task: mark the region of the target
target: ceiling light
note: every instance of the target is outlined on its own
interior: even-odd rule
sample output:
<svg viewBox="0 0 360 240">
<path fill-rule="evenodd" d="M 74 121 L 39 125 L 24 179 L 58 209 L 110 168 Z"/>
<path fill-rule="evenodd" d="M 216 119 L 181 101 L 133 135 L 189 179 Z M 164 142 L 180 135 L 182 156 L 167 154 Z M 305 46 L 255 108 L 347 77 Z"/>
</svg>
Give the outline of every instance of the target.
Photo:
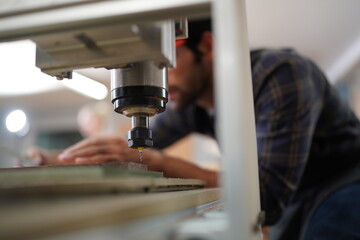
<svg viewBox="0 0 360 240">
<path fill-rule="evenodd" d="M 13 95 L 32 94 L 62 88 L 61 83 L 54 78 L 41 72 L 40 69 L 35 66 L 35 62 L 36 46 L 31 40 L 23 40 L 22 41 L 18 41 L 0 44 L 0 64 L 1 68 L 0 85 L 0 95 L 5 96 Z"/>
<path fill-rule="evenodd" d="M 106 86 L 98 82 L 77 73 L 73 72 L 73 80 L 67 80 L 59 81 L 55 78 L 41 72 L 41 70 L 35 66 L 36 52 L 36 44 L 29 40 L 23 40 L 0 44 L 0 65 L 2 70 L 0 80 L 0 96 L 5 96 L 31 94 L 60 89 L 62 89 L 64 86 L 81 94 L 90 97 L 100 100 L 106 98 L 108 91 Z"/>
<path fill-rule="evenodd" d="M 27 119 L 26 115 L 23 110 L 18 109 L 11 112 L 7 115 L 5 123 L 8 130 L 13 133 L 20 132 L 27 126 Z"/>
<path fill-rule="evenodd" d="M 108 90 L 106 86 L 105 85 L 98 82 L 73 71 L 72 79 L 65 79 L 61 81 L 65 86 L 81 94 L 98 100 L 102 100 L 106 98 L 108 94 Z"/>
</svg>

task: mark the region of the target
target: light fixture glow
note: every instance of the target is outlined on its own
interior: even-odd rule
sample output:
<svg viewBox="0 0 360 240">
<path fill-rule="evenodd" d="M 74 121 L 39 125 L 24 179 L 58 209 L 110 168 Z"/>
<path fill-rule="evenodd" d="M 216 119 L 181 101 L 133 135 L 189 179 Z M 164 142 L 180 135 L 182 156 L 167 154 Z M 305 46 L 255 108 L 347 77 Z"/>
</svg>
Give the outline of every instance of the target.
<svg viewBox="0 0 360 240">
<path fill-rule="evenodd" d="M 106 86 L 98 82 L 79 74 L 80 73 L 73 72 L 73 80 L 67 80 L 59 81 L 55 78 L 41 72 L 41 70 L 35 66 L 36 52 L 36 44 L 29 40 L 24 40 L 5 43 L 0 43 L 0 63 L 1 69 L 0 86 L 0 96 L 7 96 L 16 95 L 31 94 L 60 89 L 64 88 L 64 86 L 81 94 L 86 96 L 100 100 L 106 98 L 108 91 Z"/>
<path fill-rule="evenodd" d="M 65 79 L 61 81 L 65 86 L 79 93 L 84 95 L 98 100 L 102 100 L 106 98 L 108 94 L 108 90 L 106 86 L 105 85 L 98 82 L 73 71 L 72 79 L 71 80 Z"/>
<path fill-rule="evenodd" d="M 7 43 L 0 43 L 0 63 L 1 69 L 0 86 L 0 95 L 4 96 L 30 94 L 37 93 L 62 88 L 62 86 L 55 78 L 41 72 L 35 65 L 36 46 L 31 40 L 24 40 L 20 41 L 16 41 Z"/>
<path fill-rule="evenodd" d="M 9 131 L 13 133 L 18 132 L 19 132 L 26 127 L 27 123 L 27 119 L 26 115 L 23 111 L 18 109 L 11 112 L 10 112 L 6 118 L 6 126 Z"/>
</svg>

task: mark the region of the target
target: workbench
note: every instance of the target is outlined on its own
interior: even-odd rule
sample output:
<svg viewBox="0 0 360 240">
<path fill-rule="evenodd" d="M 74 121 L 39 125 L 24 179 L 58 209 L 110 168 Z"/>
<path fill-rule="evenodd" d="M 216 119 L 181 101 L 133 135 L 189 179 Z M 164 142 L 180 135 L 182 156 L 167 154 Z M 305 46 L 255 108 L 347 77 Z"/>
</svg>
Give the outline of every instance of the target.
<svg viewBox="0 0 360 240">
<path fill-rule="evenodd" d="M 181 221 L 202 213 L 207 210 L 217 208 L 221 205 L 219 189 L 201 189 L 205 183 L 201 180 L 189 179 L 163 178 L 161 173 L 138 170 L 120 169 L 95 165 L 91 166 L 78 166 L 8 169 L 0 169 L 1 178 L 0 189 L 0 239 L 101 239 L 170 239 L 169 235 Z"/>
</svg>

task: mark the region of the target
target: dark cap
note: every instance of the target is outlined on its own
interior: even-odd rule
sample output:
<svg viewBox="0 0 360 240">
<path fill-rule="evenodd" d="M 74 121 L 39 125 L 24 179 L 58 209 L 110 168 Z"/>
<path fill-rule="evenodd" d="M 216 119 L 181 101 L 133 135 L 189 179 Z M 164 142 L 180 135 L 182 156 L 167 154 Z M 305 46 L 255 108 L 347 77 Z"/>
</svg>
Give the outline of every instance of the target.
<svg viewBox="0 0 360 240">
<path fill-rule="evenodd" d="M 189 21 L 188 24 L 188 38 L 186 42 L 186 44 L 191 50 L 196 49 L 197 51 L 197 46 L 199 43 L 201 39 L 202 35 L 205 31 L 212 31 L 212 26 L 210 18 L 205 20 Z"/>
<path fill-rule="evenodd" d="M 202 35 L 205 31 L 212 31 L 212 26 L 210 18 L 205 20 L 188 21 L 188 38 L 184 40 L 177 40 L 177 41 L 176 45 L 179 46 L 184 45 L 190 48 L 195 55 L 199 57 L 201 56 L 201 51 L 200 53 L 197 47 L 201 39 Z"/>
</svg>

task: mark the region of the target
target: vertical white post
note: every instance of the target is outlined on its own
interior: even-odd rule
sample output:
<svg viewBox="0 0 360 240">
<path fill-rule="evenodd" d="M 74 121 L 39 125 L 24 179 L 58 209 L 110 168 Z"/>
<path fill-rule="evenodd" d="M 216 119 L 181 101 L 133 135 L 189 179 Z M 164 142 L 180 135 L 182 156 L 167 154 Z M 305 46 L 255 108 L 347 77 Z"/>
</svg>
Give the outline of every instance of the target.
<svg viewBox="0 0 360 240">
<path fill-rule="evenodd" d="M 224 158 L 222 179 L 222 184 L 224 191 L 224 198 L 229 219 L 229 234 L 228 239 L 234 240 L 236 239 L 253 240 L 262 238 L 260 232 L 253 231 L 260 209 L 258 167 L 254 110 L 254 102 L 251 76 L 250 55 L 247 30 L 245 0 L 214 0 L 212 9 L 215 38 L 215 74 L 218 133 Z"/>
</svg>

